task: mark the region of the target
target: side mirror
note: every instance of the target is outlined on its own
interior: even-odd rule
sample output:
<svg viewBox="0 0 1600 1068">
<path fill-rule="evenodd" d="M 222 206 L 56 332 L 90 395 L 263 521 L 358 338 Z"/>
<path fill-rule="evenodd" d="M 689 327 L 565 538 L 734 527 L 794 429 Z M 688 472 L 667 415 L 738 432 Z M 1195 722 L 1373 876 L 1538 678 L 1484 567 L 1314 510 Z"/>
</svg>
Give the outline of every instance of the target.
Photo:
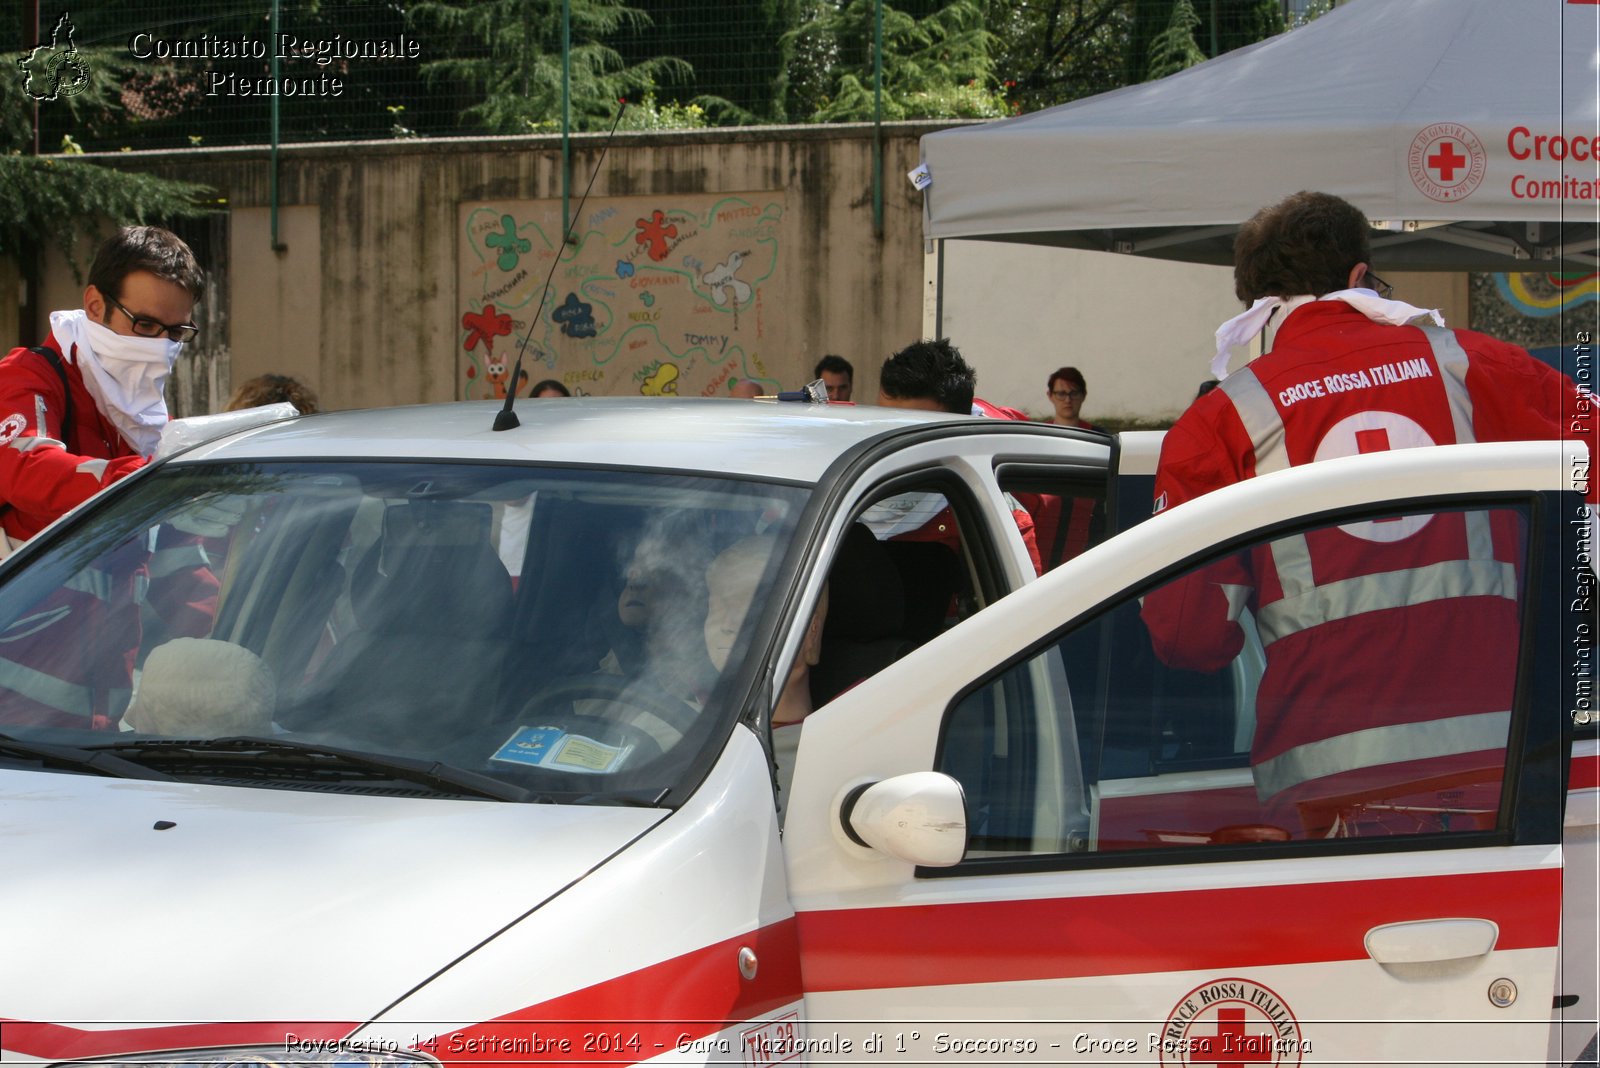
<svg viewBox="0 0 1600 1068">
<path fill-rule="evenodd" d="M 964 794 L 960 783 L 946 774 L 931 771 L 910 773 L 856 787 L 845 796 L 840 807 L 840 818 L 844 834 L 855 843 L 910 863 L 932 867 L 950 867 L 960 862 L 965 855 L 967 834 Z"/>
</svg>

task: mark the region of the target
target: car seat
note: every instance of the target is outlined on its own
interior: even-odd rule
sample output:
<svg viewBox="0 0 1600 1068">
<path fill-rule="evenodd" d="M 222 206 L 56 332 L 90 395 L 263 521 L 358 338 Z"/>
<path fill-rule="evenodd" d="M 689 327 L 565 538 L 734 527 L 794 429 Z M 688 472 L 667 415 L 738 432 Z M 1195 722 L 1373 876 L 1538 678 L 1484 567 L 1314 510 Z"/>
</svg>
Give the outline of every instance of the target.
<svg viewBox="0 0 1600 1068">
<path fill-rule="evenodd" d="M 825 620 L 819 662 L 809 672 L 813 705 L 820 707 L 861 680 L 872 675 L 909 652 L 917 644 L 905 637 L 906 595 L 901 574 L 885 545 L 862 523 L 854 523 L 846 533 L 829 571 L 829 605 Z"/>
<path fill-rule="evenodd" d="M 320 665 L 294 725 L 302 729 L 328 728 L 369 740 L 388 750 L 413 751 L 449 742 L 490 722 L 506 652 L 513 604 L 512 582 L 490 539 L 491 511 L 488 504 L 471 502 L 411 501 L 386 506 L 380 539 L 358 563 L 351 578 L 351 600 L 356 627 Z"/>
</svg>

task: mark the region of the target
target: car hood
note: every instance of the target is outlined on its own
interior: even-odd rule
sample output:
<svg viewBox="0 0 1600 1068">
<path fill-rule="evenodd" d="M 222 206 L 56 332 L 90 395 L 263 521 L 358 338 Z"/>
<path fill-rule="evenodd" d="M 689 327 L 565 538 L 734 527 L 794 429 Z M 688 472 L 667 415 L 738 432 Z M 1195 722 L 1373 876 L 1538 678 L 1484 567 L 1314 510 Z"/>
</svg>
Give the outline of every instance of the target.
<svg viewBox="0 0 1600 1068">
<path fill-rule="evenodd" d="M 667 815 L 665 810 L 367 796 L 99 778 L 82 775 L 0 770 L 0 849 L 7 873 L 0 885 L 6 964 L 0 971 L 0 1020 L 37 1021 L 44 1032 L 1 1026 L 7 1050 L 51 1058 L 107 1052 L 119 1042 L 102 1029 L 113 1020 L 138 1028 L 157 1021 L 324 1021 L 323 1031 L 363 1022 L 477 945 L 583 877 Z M 233 1041 L 283 1042 L 283 1025 L 257 1039 L 235 1029 L 226 1033 Z M 203 1032 L 172 1038 L 170 1045 L 210 1045 Z M 134 1035 L 122 1049 L 153 1048 Z"/>
</svg>

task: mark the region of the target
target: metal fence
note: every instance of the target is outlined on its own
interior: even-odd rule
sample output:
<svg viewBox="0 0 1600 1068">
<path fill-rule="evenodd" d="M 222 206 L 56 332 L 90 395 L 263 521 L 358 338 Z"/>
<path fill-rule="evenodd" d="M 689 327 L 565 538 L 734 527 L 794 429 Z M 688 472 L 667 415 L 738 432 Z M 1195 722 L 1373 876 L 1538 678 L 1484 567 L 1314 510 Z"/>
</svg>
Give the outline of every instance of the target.
<svg viewBox="0 0 1600 1068">
<path fill-rule="evenodd" d="M 93 74 L 103 106 L 47 100 L 38 108 L 39 151 L 88 151 L 559 131 L 569 110 L 572 129 L 603 129 L 619 95 L 634 104 L 624 125 L 646 129 L 812 120 L 848 74 L 870 90 L 875 69 L 883 71 L 885 92 L 896 93 L 905 64 L 875 64 L 873 46 L 899 18 L 926 18 L 949 6 L 947 0 L 863 0 L 635 0 L 626 8 L 617 0 L 187 0 L 54 0 L 0 0 L 0 51 L 8 57 L 35 58 L 36 85 L 67 89 L 76 70 Z M 1146 48 L 1181 3 L 1196 16 L 1192 36 L 1200 53 L 1215 54 L 1251 42 L 1274 20 L 1291 22 L 1308 0 L 1056 0 L 1063 12 L 1099 6 L 1114 10 L 1106 33 L 1124 33 L 1134 50 Z M 1022 64 L 1015 51 L 1030 44 L 1029 30 L 1016 30 L 1023 0 L 959 0 L 981 16 L 1004 63 Z M 992 85 L 981 87 L 979 103 L 999 101 L 1012 111 L 1060 101 L 1036 93 L 1025 98 L 998 63 Z M 1090 92 L 1141 78 L 1137 60 L 1107 71 Z"/>
</svg>

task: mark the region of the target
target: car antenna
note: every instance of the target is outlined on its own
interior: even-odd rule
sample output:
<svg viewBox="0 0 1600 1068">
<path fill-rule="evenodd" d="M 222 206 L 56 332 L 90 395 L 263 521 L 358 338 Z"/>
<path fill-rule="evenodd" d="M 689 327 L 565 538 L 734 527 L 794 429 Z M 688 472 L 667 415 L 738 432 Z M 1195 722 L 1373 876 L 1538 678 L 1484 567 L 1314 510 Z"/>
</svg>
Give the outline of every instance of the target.
<svg viewBox="0 0 1600 1068">
<path fill-rule="evenodd" d="M 572 229 L 581 216 L 582 210 L 627 105 L 626 98 L 619 100 L 619 106 L 608 135 L 585 190 L 569 221 L 543 287 L 540 304 L 525 333 L 510 378 L 511 387 L 508 391 L 504 407 L 497 413 L 491 430 L 497 432 L 515 429 L 522 424 L 512 408 L 521 383 L 523 356 L 535 325 L 540 321 L 554 273 L 567 244 L 572 238 Z"/>
</svg>

